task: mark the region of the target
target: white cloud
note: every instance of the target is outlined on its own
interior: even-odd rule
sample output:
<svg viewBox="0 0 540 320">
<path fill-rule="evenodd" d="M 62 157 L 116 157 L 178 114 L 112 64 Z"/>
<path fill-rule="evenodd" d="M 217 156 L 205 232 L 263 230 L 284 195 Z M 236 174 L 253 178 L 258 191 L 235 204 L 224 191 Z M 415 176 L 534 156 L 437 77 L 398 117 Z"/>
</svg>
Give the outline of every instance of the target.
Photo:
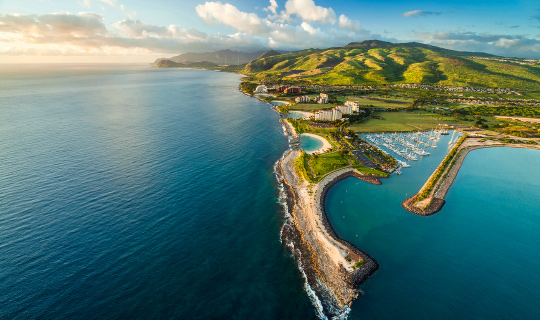
<svg viewBox="0 0 540 320">
<path fill-rule="evenodd" d="M 417 10 L 413 10 L 412 11 L 404 12 L 403 15 L 405 17 L 424 16 L 431 15 L 439 15 L 442 13 L 439 11 L 433 11 Z"/>
<path fill-rule="evenodd" d="M 424 39 L 430 40 L 430 44 L 456 50 L 463 51 L 484 52 L 504 56 L 513 56 L 537 59 L 540 54 L 540 39 L 529 38 L 521 35 L 514 35 L 494 34 L 480 33 L 468 31 L 460 31 L 451 30 L 432 33 L 418 33 L 417 36 Z"/>
<path fill-rule="evenodd" d="M 340 28 L 353 31 L 361 31 L 361 27 L 359 22 L 350 20 L 348 17 L 342 14 L 342 15 L 339 16 L 338 24 Z"/>
<path fill-rule="evenodd" d="M 285 7 L 287 15 L 295 15 L 306 21 L 322 23 L 323 24 L 334 24 L 336 21 L 336 14 L 332 8 L 326 8 L 319 6 L 317 6 L 313 0 L 287 0 Z"/>
<path fill-rule="evenodd" d="M 111 6 L 116 6 L 116 1 L 118 0 L 97 0 L 99 1 L 107 4 Z"/>
<path fill-rule="evenodd" d="M 311 35 L 315 35 L 317 32 L 317 30 L 311 26 L 311 25 L 306 22 L 302 22 L 301 27 L 307 32 Z"/>
<path fill-rule="evenodd" d="M 268 31 L 266 24 L 263 23 L 263 20 L 253 13 L 249 13 L 243 12 L 234 6 L 228 3 L 224 4 L 220 2 L 206 2 L 203 4 L 197 5 L 196 10 L 200 18 L 205 22 L 209 24 L 213 24 L 220 23 L 234 28 L 239 31 L 254 34 L 260 34 Z"/>
<path fill-rule="evenodd" d="M 275 15 L 277 15 L 277 11 L 278 5 L 276 1 L 277 0 L 270 0 L 270 6 L 266 7 L 264 10 L 269 12 Z"/>
</svg>

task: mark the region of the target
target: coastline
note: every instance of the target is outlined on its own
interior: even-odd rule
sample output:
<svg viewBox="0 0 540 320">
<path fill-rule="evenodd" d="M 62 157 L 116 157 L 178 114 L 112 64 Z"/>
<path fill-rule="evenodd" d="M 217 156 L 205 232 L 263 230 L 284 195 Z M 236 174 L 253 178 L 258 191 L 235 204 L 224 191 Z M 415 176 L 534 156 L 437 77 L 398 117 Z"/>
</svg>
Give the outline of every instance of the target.
<svg viewBox="0 0 540 320">
<path fill-rule="evenodd" d="M 294 161 L 302 151 L 288 149 L 277 162 L 275 166 L 276 177 L 283 190 L 285 220 L 281 230 L 281 240 L 295 258 L 306 283 L 306 291 L 320 318 L 345 318 L 350 311 L 351 303 L 363 292 L 357 287 L 368 279 L 379 267 L 377 261 L 366 253 L 349 242 L 338 237 L 331 225 L 324 208 L 326 194 L 331 187 L 338 182 L 349 177 L 355 177 L 366 182 L 381 185 L 379 177 L 361 173 L 352 168 L 346 168 L 336 171 L 325 177 L 316 184 L 311 184 L 305 181 L 296 174 Z M 284 134 L 289 138 L 298 137 L 294 128 L 285 118 L 280 118 Z M 269 102 L 239 90 L 243 94 L 266 103 L 275 111 L 281 114 L 277 107 Z M 329 142 L 324 139 L 327 144 L 332 147 Z M 323 138 L 315 135 L 317 139 Z"/>
<path fill-rule="evenodd" d="M 454 157 L 450 159 L 451 162 L 450 167 L 444 169 L 440 178 L 437 179 L 428 197 L 422 201 L 417 201 L 418 197 L 427 186 L 435 173 L 443 163 L 441 162 L 439 166 L 422 187 L 418 193 L 403 202 L 402 205 L 408 211 L 419 215 L 426 216 L 432 215 L 440 211 L 446 202 L 444 199 L 455 179 L 466 157 L 470 152 L 478 149 L 498 147 L 509 148 L 520 148 L 540 150 L 540 145 L 509 143 L 502 143 L 480 138 L 474 138 L 468 137 L 462 145 L 458 146 L 457 151 Z"/>
<path fill-rule="evenodd" d="M 323 314 L 328 317 L 341 316 L 349 312 L 349 307 L 361 292 L 357 287 L 366 280 L 379 268 L 377 261 L 360 249 L 348 242 L 339 238 L 333 229 L 324 209 L 326 192 L 336 183 L 348 177 L 355 177 L 369 183 L 382 184 L 378 177 L 360 173 L 351 168 L 342 169 L 332 173 L 324 178 L 318 183 L 312 185 L 296 175 L 294 161 L 300 154 L 301 150 L 288 150 L 276 165 L 276 172 L 278 180 L 283 186 L 286 193 L 286 215 L 290 217 L 291 223 L 285 223 L 282 230 L 283 240 L 291 242 L 292 252 L 297 259 L 308 284 L 318 297 L 322 297 L 323 303 L 314 301 L 315 305 L 320 304 Z M 287 134 L 294 133 L 294 130 L 286 120 L 280 119 Z"/>
<path fill-rule="evenodd" d="M 318 140 L 323 143 L 322 147 L 316 150 L 310 151 L 306 151 L 307 154 L 316 154 L 323 153 L 331 149 L 332 149 L 332 145 L 324 138 L 318 135 L 309 133 L 304 133 L 300 134 L 302 135 L 313 138 Z"/>
</svg>

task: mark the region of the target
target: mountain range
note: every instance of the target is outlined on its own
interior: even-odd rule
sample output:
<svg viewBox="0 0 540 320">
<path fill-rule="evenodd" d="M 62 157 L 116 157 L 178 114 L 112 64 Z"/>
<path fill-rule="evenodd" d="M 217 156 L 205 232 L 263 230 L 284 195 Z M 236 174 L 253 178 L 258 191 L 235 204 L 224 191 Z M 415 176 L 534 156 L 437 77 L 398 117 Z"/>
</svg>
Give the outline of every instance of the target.
<svg viewBox="0 0 540 320">
<path fill-rule="evenodd" d="M 325 49 L 309 49 L 291 52 L 270 50 L 251 53 L 227 50 L 205 53 L 186 53 L 167 59 L 157 59 L 154 66 L 168 68 L 199 68 L 237 72 L 250 76 L 252 79 L 265 82 L 285 82 L 305 84 L 338 85 L 365 85 L 398 84 L 402 83 L 459 86 L 516 88 L 540 90 L 540 60 L 533 60 L 501 57 L 485 53 L 457 51 L 415 42 L 405 43 L 393 43 L 375 40 L 353 42 L 343 47 L 336 47 Z"/>
<path fill-rule="evenodd" d="M 409 83 L 460 86 L 526 88 L 538 90 L 540 86 L 540 65 L 538 60 L 530 60 L 500 57 L 484 53 L 456 51 L 419 43 L 393 43 L 374 40 L 357 43 L 351 43 L 346 46 L 324 49 L 310 49 L 258 58 L 250 62 L 241 72 L 257 80 L 336 85 L 367 85 Z"/>
<path fill-rule="evenodd" d="M 198 62 L 209 62 L 218 65 L 236 65 L 245 64 L 260 57 L 268 51 L 244 52 L 231 50 L 227 49 L 213 52 L 199 53 L 188 52 L 169 58 L 161 58 L 156 60 L 153 64 L 158 65 L 163 60 L 169 60 L 176 63 L 187 64 Z M 280 52 L 273 51 L 277 54 L 280 54 Z"/>
</svg>

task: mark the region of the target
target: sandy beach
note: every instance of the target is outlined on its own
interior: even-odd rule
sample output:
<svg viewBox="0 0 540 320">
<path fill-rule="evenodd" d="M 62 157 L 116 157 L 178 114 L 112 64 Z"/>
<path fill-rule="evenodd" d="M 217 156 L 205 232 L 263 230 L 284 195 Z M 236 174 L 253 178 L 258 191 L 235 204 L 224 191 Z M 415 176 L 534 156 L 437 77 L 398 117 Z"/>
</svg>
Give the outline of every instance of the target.
<svg viewBox="0 0 540 320">
<path fill-rule="evenodd" d="M 304 115 L 307 118 L 313 117 L 314 115 L 314 113 L 303 111 L 293 110 L 289 111 L 292 112 Z"/>
<path fill-rule="evenodd" d="M 331 149 L 332 149 L 332 145 L 324 138 L 318 135 L 307 133 L 302 133 L 302 135 L 311 137 L 316 139 L 322 142 L 323 144 L 324 145 L 320 148 L 316 150 L 307 152 L 305 153 L 312 154 L 316 154 L 323 153 Z"/>
</svg>

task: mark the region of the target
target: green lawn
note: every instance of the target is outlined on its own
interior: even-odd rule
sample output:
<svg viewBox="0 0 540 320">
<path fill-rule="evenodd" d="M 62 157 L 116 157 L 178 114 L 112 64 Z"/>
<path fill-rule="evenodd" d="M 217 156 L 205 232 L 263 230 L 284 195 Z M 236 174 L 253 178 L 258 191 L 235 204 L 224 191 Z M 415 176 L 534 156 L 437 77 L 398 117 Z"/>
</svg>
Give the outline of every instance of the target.
<svg viewBox="0 0 540 320">
<path fill-rule="evenodd" d="M 313 171 L 313 175 L 319 176 L 327 174 L 329 172 L 339 168 L 344 167 L 349 165 L 349 161 L 339 152 L 333 152 L 335 153 L 324 154 L 320 155 L 315 158 L 311 160 L 310 165 Z"/>
<path fill-rule="evenodd" d="M 405 112 L 378 112 L 373 115 L 375 116 L 379 116 L 384 119 L 369 119 L 368 121 L 360 123 L 356 123 L 349 126 L 347 128 L 357 132 L 363 132 L 367 133 L 372 132 L 403 132 L 410 131 L 425 130 L 439 127 L 439 124 L 448 123 L 448 121 L 439 120 L 424 116 Z"/>
<path fill-rule="evenodd" d="M 310 111 L 311 111 L 323 109 L 333 108 L 334 104 L 327 104 L 307 103 L 299 103 L 294 105 L 290 106 L 290 110 Z"/>
<path fill-rule="evenodd" d="M 369 167 L 359 166 L 354 166 L 355 169 L 360 172 L 366 174 L 370 174 L 381 177 L 388 177 L 389 175 L 388 173 L 375 169 L 367 168 Z"/>
<path fill-rule="evenodd" d="M 387 108 L 402 108 L 407 107 L 411 104 L 409 102 L 405 104 L 393 103 L 382 102 L 384 101 L 373 100 L 360 98 L 341 96 L 337 99 L 342 103 L 349 100 L 352 101 L 359 101 L 360 105 L 373 105 L 374 107 Z"/>
</svg>

